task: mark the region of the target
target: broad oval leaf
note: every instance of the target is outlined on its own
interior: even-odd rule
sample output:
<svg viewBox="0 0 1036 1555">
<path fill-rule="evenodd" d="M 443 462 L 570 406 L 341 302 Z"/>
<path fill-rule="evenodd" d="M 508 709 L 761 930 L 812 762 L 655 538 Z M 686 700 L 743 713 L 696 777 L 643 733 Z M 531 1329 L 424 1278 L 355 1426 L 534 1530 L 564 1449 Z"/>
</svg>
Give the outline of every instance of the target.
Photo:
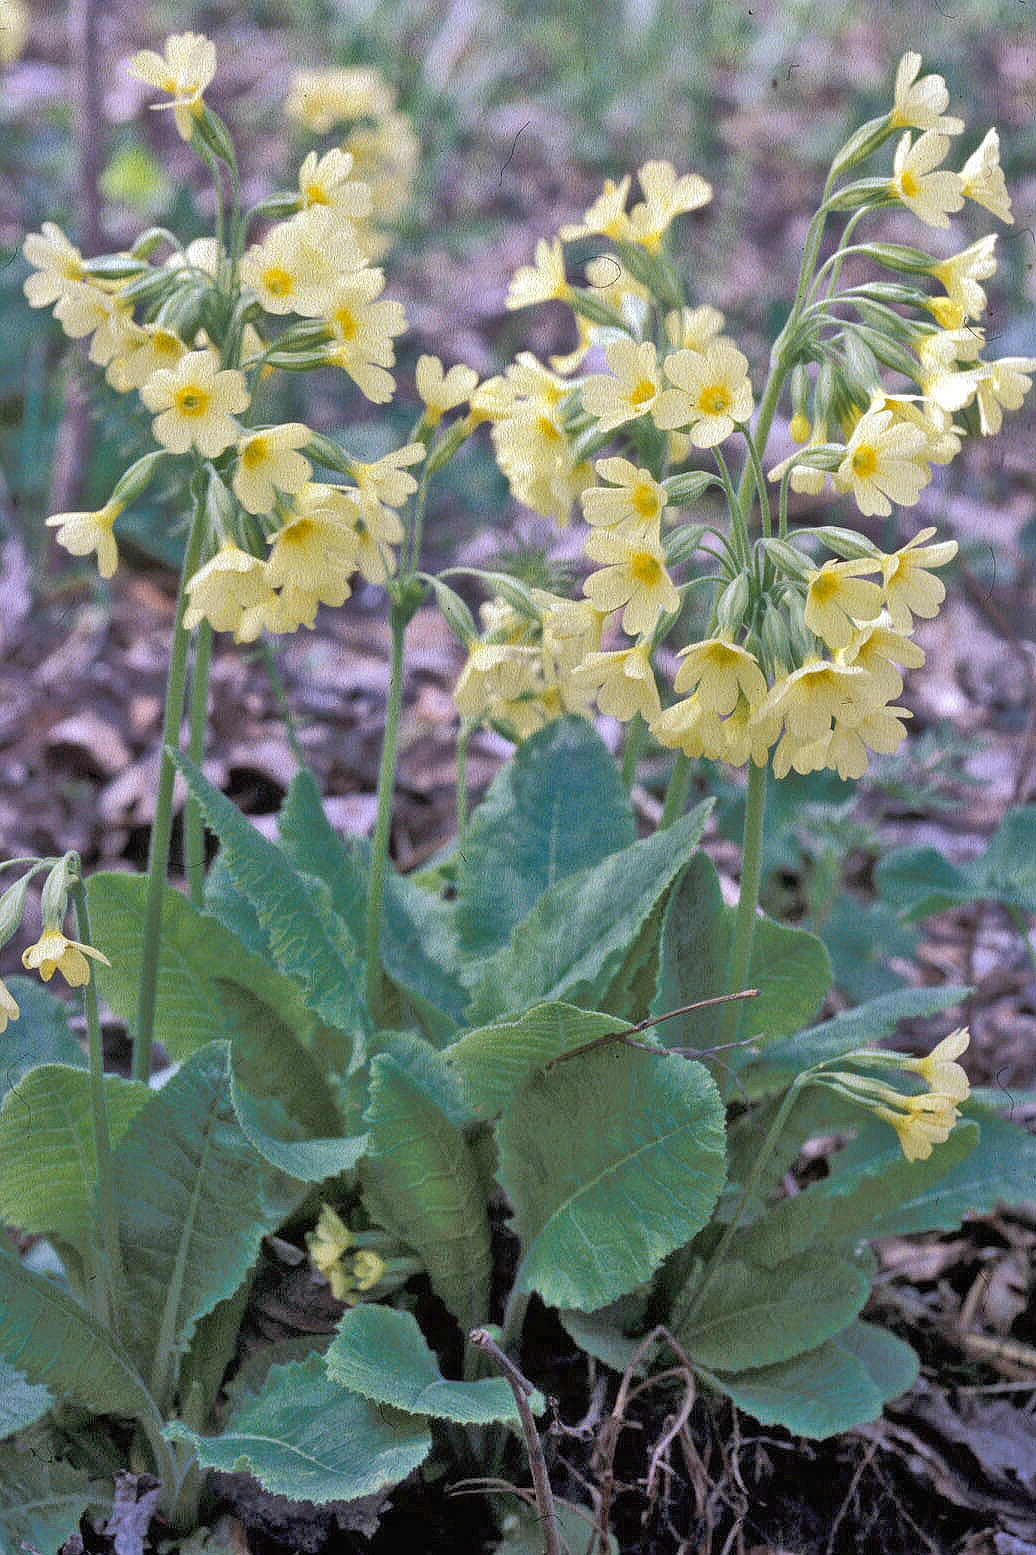
<svg viewBox="0 0 1036 1555">
<path fill-rule="evenodd" d="M 168 1440 L 191 1442 L 202 1465 L 224 1472 L 247 1471 L 270 1493 L 317 1504 L 372 1495 L 399 1482 L 420 1465 L 431 1449 L 431 1437 L 426 1420 L 365 1399 L 329 1379 L 321 1356 L 314 1355 L 304 1362 L 272 1367 L 261 1394 L 244 1399 L 220 1436 L 205 1437 L 174 1420 L 164 1429 Z"/>
<path fill-rule="evenodd" d="M 25 1429 L 43 1417 L 53 1405 L 53 1397 L 45 1386 L 29 1382 L 26 1376 L 0 1354 L 0 1440 Z"/>
<path fill-rule="evenodd" d="M 19 1019 L 8 1026 L 3 1037 L 3 1059 L 0 1065 L 0 1098 L 34 1068 L 43 1064 L 57 1064 L 86 1069 L 87 1062 L 83 1047 L 70 1031 L 68 1019 L 71 1008 L 67 1002 L 41 985 L 38 979 L 16 975 L 4 979 L 21 1010 Z"/>
<path fill-rule="evenodd" d="M 500 1155 L 499 1179 L 515 1209 L 514 1224 L 524 1248 L 516 1282 L 519 1291 L 536 1290 L 550 1304 L 587 1310 L 601 1308 L 646 1280 L 668 1254 L 689 1240 L 707 1223 L 724 1182 L 724 1108 L 715 1084 L 703 1066 L 677 1057 L 609 1045 L 532 1076 L 511 1101 L 496 1128 Z"/>
<path fill-rule="evenodd" d="M 80 1519 L 89 1507 L 111 1506 L 111 1486 L 90 1480 L 87 1473 L 66 1462 L 45 1456 L 39 1452 L 18 1450 L 13 1442 L 0 1447 L 0 1555 L 24 1555 L 32 1551 L 46 1552 L 60 1550 L 72 1534 L 79 1535 Z"/>
<path fill-rule="evenodd" d="M 471 1110 L 483 1118 L 497 1114 L 530 1074 L 566 1052 L 611 1034 L 630 1029 L 629 1023 L 602 1012 L 585 1010 L 562 1002 L 539 1003 L 512 1020 L 500 1021 L 467 1032 L 442 1052 L 445 1061 L 458 1078 Z"/>
<path fill-rule="evenodd" d="M 469 953 L 484 956 L 504 946 L 514 926 L 527 916 L 542 895 L 566 877 L 598 863 L 632 844 L 636 836 L 632 809 L 613 756 L 592 726 L 582 718 L 557 719 L 519 745 L 513 759 L 497 775 L 472 818 L 457 856 L 457 924 L 462 944 Z"/>
<path fill-rule="evenodd" d="M 817 1348 L 783 1362 L 734 1375 L 706 1374 L 706 1379 L 762 1424 L 779 1424 L 799 1436 L 822 1440 L 879 1418 L 885 1403 L 909 1390 L 918 1376 L 918 1355 L 903 1340 L 875 1326 L 858 1320 L 842 1333 Z"/>
<path fill-rule="evenodd" d="M 813 1349 L 848 1326 L 864 1306 L 870 1292 L 871 1276 L 848 1260 L 825 1252 L 803 1252 L 769 1269 L 731 1256 L 718 1267 L 692 1320 L 678 1325 L 675 1332 L 693 1362 L 713 1370 L 732 1373 L 777 1363 Z"/>
<path fill-rule="evenodd" d="M 85 1069 L 59 1064 L 45 1064 L 32 1069 L 8 1092 L 0 1109 L 0 1219 L 28 1233 L 54 1234 L 82 1249 L 89 1232 L 97 1170 L 89 1073 Z M 109 1075 L 104 1078 L 111 1141 L 116 1145 L 133 1117 L 153 1097 L 148 1086 Z"/>
<path fill-rule="evenodd" d="M 491 1255 L 487 1211 L 474 1157 L 463 1135 L 421 1085 L 390 1053 L 381 1053 L 372 1060 L 369 1104 L 365 1118 L 369 1131 L 369 1145 L 360 1167 L 366 1202 L 372 1217 L 415 1249 L 420 1256 L 437 1291 L 465 1330 L 485 1320 L 488 1304 Z"/>
<path fill-rule="evenodd" d="M 376 1403 L 391 1405 L 407 1413 L 469 1424 L 488 1424 L 503 1420 L 520 1427 L 521 1422 L 510 1385 L 501 1377 L 455 1382 L 442 1377 L 436 1358 L 412 1313 L 375 1303 L 364 1303 L 344 1313 L 337 1335 L 323 1357 L 331 1379 Z"/>
</svg>

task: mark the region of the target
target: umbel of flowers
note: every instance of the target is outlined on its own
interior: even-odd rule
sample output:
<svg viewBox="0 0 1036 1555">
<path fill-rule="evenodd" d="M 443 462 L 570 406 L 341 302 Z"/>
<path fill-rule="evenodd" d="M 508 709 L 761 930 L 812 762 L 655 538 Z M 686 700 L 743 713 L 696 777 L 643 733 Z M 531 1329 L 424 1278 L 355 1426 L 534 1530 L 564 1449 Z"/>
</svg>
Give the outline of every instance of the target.
<svg viewBox="0 0 1036 1555">
<path fill-rule="evenodd" d="M 1036 360 L 986 356 L 984 283 L 996 272 L 994 233 L 940 258 L 923 247 L 925 228 L 944 228 L 967 205 L 1012 221 L 994 129 L 962 160 L 953 155 L 964 121 L 947 114 L 948 89 L 912 52 L 900 61 L 891 109 L 856 132 L 836 156 L 806 242 L 799 287 L 760 395 L 718 309 L 689 302 L 668 252 L 671 223 L 712 198 L 707 181 L 655 160 L 639 169 L 640 200 L 632 198 L 630 177 L 608 184 L 580 222 L 537 244 L 534 263 L 514 275 L 508 306 L 560 300 L 573 311 L 579 343 L 571 354 L 542 363 L 527 353 L 476 392 L 472 407 L 491 422 L 496 456 L 516 498 L 564 527 L 578 507 L 588 526 L 583 550 L 592 567 L 578 604 L 538 595 L 492 603 L 457 690 L 458 710 L 520 740 L 562 712 L 603 712 L 644 723 L 658 742 L 689 757 L 771 767 L 777 777 L 831 767 L 845 779 L 863 775 L 871 752 L 892 753 L 906 736 L 902 670 L 925 662 L 912 629 L 937 613 L 946 589 L 936 573 L 956 555 L 956 542 L 924 527 L 886 552 L 844 515 L 884 518 L 916 503 L 936 467 L 954 459 L 968 433 L 993 434 L 1029 388 Z M 862 222 L 897 207 L 917 218 L 918 247 L 862 238 Z M 788 490 L 828 496 L 840 522 L 795 529 L 788 520 Z M 705 638 L 680 642 L 680 608 L 689 589 L 704 587 L 712 600 Z M 799 451 L 765 473 L 771 421 L 784 403 Z M 729 517 L 721 528 L 697 521 L 692 507 L 710 486 L 724 493 Z M 656 652 L 665 641 L 681 661 L 669 696 L 656 671 Z M 568 245 L 606 249 L 583 266 L 584 285 L 570 280 Z M 822 260 L 823 233 L 832 217 L 843 221 L 839 240 Z M 728 447 L 744 449 L 740 475 L 730 474 Z M 891 145 L 891 167 L 869 172 Z"/>
</svg>

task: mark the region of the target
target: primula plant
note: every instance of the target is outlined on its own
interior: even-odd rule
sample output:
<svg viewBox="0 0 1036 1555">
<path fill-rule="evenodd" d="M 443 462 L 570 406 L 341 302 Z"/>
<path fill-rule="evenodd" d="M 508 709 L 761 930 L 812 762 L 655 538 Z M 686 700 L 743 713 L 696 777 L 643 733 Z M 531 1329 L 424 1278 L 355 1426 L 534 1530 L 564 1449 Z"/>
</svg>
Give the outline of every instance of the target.
<svg viewBox="0 0 1036 1555">
<path fill-rule="evenodd" d="M 208 1469 L 247 1470 L 267 1491 L 317 1504 L 374 1496 L 421 1469 L 521 1479 L 528 1451 L 545 1548 L 558 1550 L 558 1527 L 531 1411 L 546 1407 L 518 1368 L 530 1299 L 555 1309 L 577 1348 L 616 1371 L 679 1366 L 762 1421 L 820 1438 L 872 1419 L 916 1378 L 917 1358 L 905 1341 L 861 1319 L 876 1269 L 870 1238 L 943 1227 L 1031 1190 L 1032 1140 L 969 1088 L 962 1026 L 917 1058 L 880 1046 L 901 1020 L 951 1009 L 965 988 L 900 989 L 820 1020 L 832 969 L 819 939 L 758 913 L 767 784 L 826 768 L 852 779 L 906 738 L 903 670 L 924 664 L 913 627 L 937 614 L 956 542 L 923 528 L 884 550 L 866 520 L 907 509 L 969 434 L 992 435 L 1027 391 L 1036 361 L 986 358 L 981 320 L 996 236 L 939 259 L 920 245 L 968 204 L 1012 220 L 993 130 L 956 170 L 944 165 L 963 130 L 941 79 L 902 59 L 891 109 L 853 134 L 836 156 L 807 236 L 797 292 L 759 380 L 715 309 L 687 297 L 673 223 L 711 200 L 708 182 L 656 160 L 613 185 L 513 278 L 511 307 L 558 299 L 573 310 L 579 345 L 547 365 L 524 352 L 494 380 L 423 356 L 415 373 L 423 408 L 406 443 L 363 461 L 326 430 L 275 417 L 280 375 L 336 368 L 375 406 L 393 400 L 394 343 L 407 325 L 379 264 L 414 165 L 413 133 L 371 71 L 312 72 L 296 81 L 287 107 L 315 135 L 352 123 L 347 142 L 307 153 L 292 187 L 244 211 L 230 133 L 204 100 L 217 60 L 208 39 L 186 33 L 130 62 L 215 177 L 217 231 L 187 246 L 152 228 L 126 252 L 85 258 L 53 223 L 25 239 L 28 303 L 53 310 L 118 392 L 140 396 L 157 444 L 127 470 L 100 511 L 53 515 L 57 543 L 115 573 L 120 519 L 161 467 L 177 471 L 187 529 L 148 873 L 84 875 L 77 857 L 9 860 L 0 937 L 20 930 L 31 880 L 42 879 L 42 931 L 23 965 L 84 990 L 88 1053 L 71 1037 L 64 1004 L 25 978 L 0 991 L 7 1091 L 0 1114 L 0 1213 L 34 1244 L 0 1251 L 0 1363 L 6 1382 L 0 1523 L 10 1546 L 56 1547 L 125 1461 L 156 1474 L 167 1527 L 182 1535 L 204 1517 Z M 393 656 L 372 842 L 337 836 L 302 765 L 268 841 L 202 775 L 213 632 L 243 643 L 313 627 L 320 606 L 343 607 L 358 576 L 386 591 Z M 577 599 L 472 569 L 422 570 L 427 485 L 483 422 L 516 500 L 564 526 L 581 514 L 589 569 Z M 408 624 L 433 598 L 468 650 L 458 685 L 458 842 L 418 877 L 400 876 L 388 856 Z M 238 1337 L 263 1236 L 292 1235 L 343 1310 L 330 1343 L 305 1335 L 248 1356 Z M 702 841 L 712 800 L 688 808 L 693 763 L 703 759 L 748 772 L 740 901 L 728 908 Z M 463 753 L 481 722 L 506 734 L 517 750 L 470 816 Z M 658 829 L 638 837 L 629 793 L 646 750 L 675 753 Z M 97 989 L 132 1034 L 132 1079 L 103 1073 Z M 827 1175 L 789 1198 L 781 1188 L 804 1143 L 820 1134 L 839 1138 Z M 187 780 L 185 893 L 167 882 L 176 771 Z M 795 525 L 789 492 L 825 496 L 838 523 Z M 594 726 L 595 709 L 626 725 L 621 769 Z M 882 240 L 886 211 L 916 218 L 918 247 Z M 797 450 L 770 453 L 770 429 L 783 406 Z M 485 588 L 481 631 L 454 580 Z M 156 1039 L 175 1065 L 151 1076 Z M 591 1514 L 606 1548 L 608 1503 Z M 206 825 L 220 848 L 206 868 Z"/>
</svg>

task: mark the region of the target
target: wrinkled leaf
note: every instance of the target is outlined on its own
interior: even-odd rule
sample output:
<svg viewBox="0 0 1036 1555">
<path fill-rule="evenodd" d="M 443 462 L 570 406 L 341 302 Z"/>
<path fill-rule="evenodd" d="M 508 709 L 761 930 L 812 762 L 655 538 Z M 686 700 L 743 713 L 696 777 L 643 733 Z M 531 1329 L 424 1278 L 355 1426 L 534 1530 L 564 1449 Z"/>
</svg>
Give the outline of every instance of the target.
<svg viewBox="0 0 1036 1555">
<path fill-rule="evenodd" d="M 457 1076 L 468 1104 L 479 1116 L 490 1117 L 500 1110 L 534 1070 L 545 1066 L 565 1052 L 615 1032 L 628 1029 L 628 1023 L 610 1015 L 562 1003 L 540 1003 L 511 1020 L 502 1021 L 468 1031 L 442 1052 L 446 1063 Z"/>
</svg>

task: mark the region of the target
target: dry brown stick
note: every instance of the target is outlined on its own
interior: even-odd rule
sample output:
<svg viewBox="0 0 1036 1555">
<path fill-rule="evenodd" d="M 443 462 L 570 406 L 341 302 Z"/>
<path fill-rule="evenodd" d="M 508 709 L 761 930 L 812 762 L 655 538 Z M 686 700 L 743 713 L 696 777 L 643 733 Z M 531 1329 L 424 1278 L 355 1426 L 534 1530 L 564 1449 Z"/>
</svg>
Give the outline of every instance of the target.
<svg viewBox="0 0 1036 1555">
<path fill-rule="evenodd" d="M 544 1067 L 549 1068 L 614 1041 L 626 1046 L 651 1053 L 673 1052 L 695 1057 L 744 1045 L 756 1039 L 750 1038 L 709 1049 L 661 1049 L 651 1044 L 631 1040 L 635 1034 L 649 1030 L 654 1026 L 700 1009 L 732 1001 L 759 997 L 760 989 L 749 989 L 738 992 L 716 996 L 678 1007 L 659 1015 L 649 1017 L 625 1030 L 604 1033 L 555 1057 Z"/>
<path fill-rule="evenodd" d="M 476 1328 L 469 1333 L 469 1341 L 477 1348 L 485 1352 L 503 1374 L 511 1387 L 522 1424 L 529 1460 L 538 1514 L 544 1538 L 544 1555 L 562 1555 L 559 1531 L 552 1493 L 541 1442 L 528 1399 L 534 1390 L 532 1385 L 496 1343 L 491 1334 L 485 1328 Z"/>
</svg>

